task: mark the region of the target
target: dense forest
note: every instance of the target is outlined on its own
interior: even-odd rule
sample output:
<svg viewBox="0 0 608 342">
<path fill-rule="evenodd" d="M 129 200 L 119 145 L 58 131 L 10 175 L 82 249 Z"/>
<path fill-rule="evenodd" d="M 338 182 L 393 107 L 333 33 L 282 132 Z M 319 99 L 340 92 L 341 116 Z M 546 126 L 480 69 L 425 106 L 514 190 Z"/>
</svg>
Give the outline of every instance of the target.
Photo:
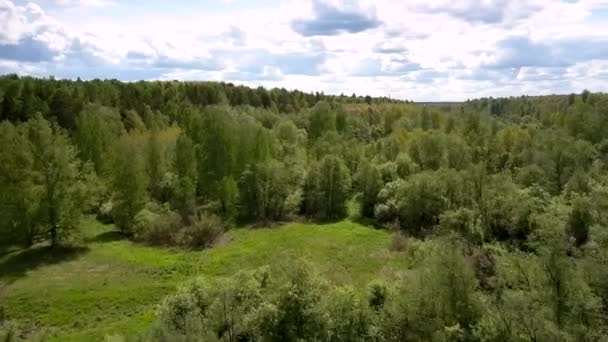
<svg viewBox="0 0 608 342">
<path fill-rule="evenodd" d="M 158 304 L 153 322 L 139 337 L 108 336 L 108 340 L 200 341 L 608 341 L 608 95 L 588 92 L 561 96 L 490 98 L 433 106 L 366 96 L 333 96 L 278 89 L 250 88 L 215 82 L 165 82 L 73 81 L 7 76 L 0 79 L 0 245 L 25 249 L 48 244 L 50 250 L 86 244 L 79 231 L 84 216 L 115 225 L 124 239 L 161 250 L 167 248 L 195 250 L 213 248 L 227 231 L 277 225 L 286 222 L 335 222 L 347 219 L 392 233 L 391 253 L 405 253 L 420 264 L 397 284 L 370 278 L 366 289 L 338 285 L 324 278 L 304 260 L 291 260 L 288 273 L 278 276 L 268 266 L 219 279 L 193 278 Z M 0 337 L 19 340 L 18 327 L 0 303 Z"/>
</svg>

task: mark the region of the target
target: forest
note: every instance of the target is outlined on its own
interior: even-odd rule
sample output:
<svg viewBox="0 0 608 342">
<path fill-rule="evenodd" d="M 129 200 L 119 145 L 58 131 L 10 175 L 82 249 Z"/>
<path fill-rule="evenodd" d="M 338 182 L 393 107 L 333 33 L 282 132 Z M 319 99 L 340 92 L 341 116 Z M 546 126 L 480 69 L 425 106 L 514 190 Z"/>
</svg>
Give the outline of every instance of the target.
<svg viewBox="0 0 608 342">
<path fill-rule="evenodd" d="M 221 82 L 146 81 L 127 83 L 114 80 L 73 81 L 5 75 L 0 82 L 0 341 L 42 340 L 177 341 L 608 341 L 608 94 L 584 91 L 580 94 L 477 99 L 459 103 L 425 105 L 393 99 L 245 87 Z"/>
</svg>

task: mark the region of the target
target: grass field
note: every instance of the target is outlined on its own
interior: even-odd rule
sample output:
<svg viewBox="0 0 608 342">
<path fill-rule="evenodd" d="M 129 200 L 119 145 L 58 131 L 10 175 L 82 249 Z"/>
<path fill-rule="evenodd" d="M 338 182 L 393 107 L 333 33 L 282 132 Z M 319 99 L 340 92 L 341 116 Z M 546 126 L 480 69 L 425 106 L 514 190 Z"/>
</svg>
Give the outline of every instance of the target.
<svg viewBox="0 0 608 342">
<path fill-rule="evenodd" d="M 136 335 L 145 330 L 154 317 L 155 304 L 187 279 L 197 276 L 216 277 L 230 275 L 238 271 L 268 265 L 280 278 L 291 260 L 301 258 L 307 260 L 323 276 L 338 284 L 351 284 L 360 289 L 372 279 L 399 280 L 412 266 L 412 255 L 389 251 L 391 236 L 389 232 L 370 228 L 348 221 L 325 225 L 307 224 L 291 224 L 276 228 L 252 229 L 236 229 L 229 231 L 218 246 L 204 251 L 184 251 L 146 247 L 123 239 L 110 227 L 89 219 L 84 224 L 86 247 L 52 251 L 42 248 L 6 253 L 0 257 L 0 302 L 9 318 L 30 329 L 32 333 L 46 332 L 52 341 L 103 340 L 104 336 L 111 334 Z"/>
</svg>

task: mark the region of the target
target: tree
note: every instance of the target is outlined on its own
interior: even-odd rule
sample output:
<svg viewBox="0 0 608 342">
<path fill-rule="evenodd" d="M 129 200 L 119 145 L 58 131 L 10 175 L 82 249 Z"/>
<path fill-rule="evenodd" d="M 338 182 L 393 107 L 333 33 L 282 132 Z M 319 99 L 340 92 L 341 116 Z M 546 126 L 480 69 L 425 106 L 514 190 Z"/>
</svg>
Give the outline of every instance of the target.
<svg viewBox="0 0 608 342">
<path fill-rule="evenodd" d="M 325 132 L 335 131 L 336 127 L 336 123 L 335 116 L 329 103 L 325 102 L 319 102 L 311 111 L 309 118 L 308 134 L 311 140 L 314 140 L 322 136 Z"/>
<path fill-rule="evenodd" d="M 220 181 L 227 176 L 231 176 L 234 169 L 235 159 L 235 150 L 238 137 L 235 131 L 236 126 L 233 119 L 231 110 L 229 108 L 220 106 L 212 106 L 207 108 L 194 119 L 188 132 L 189 135 L 197 145 L 198 174 L 198 193 L 206 196 L 212 199 L 218 199 L 217 189 Z"/>
<path fill-rule="evenodd" d="M 21 121 L 25 119 L 21 115 L 24 104 L 22 96 L 22 92 L 23 86 L 21 82 L 17 81 L 9 81 L 4 91 L 3 101 L 0 103 L 2 111 L 1 110 L 2 115 L 0 118 L 3 120 L 7 119 L 14 122 Z"/>
<path fill-rule="evenodd" d="M 579 247 L 585 244 L 589 239 L 589 235 L 590 227 L 593 223 L 593 218 L 590 200 L 583 198 L 578 198 L 574 201 L 572 210 L 568 216 L 567 225 L 567 235 L 573 239 L 576 247 Z"/>
<path fill-rule="evenodd" d="M 286 213 L 286 202 L 291 191 L 288 181 L 287 166 L 271 158 L 270 160 L 256 164 L 242 174 L 239 185 L 242 211 L 242 215 L 247 218 L 252 218 L 265 221 L 269 219 L 281 219 Z"/>
<path fill-rule="evenodd" d="M 49 102 L 50 115 L 56 118 L 60 126 L 69 130 L 74 129 L 77 110 L 76 111 L 74 100 L 69 88 L 66 86 L 62 86 L 56 90 Z"/>
<path fill-rule="evenodd" d="M 39 208 L 39 196 L 40 188 L 36 184 L 33 178 L 33 156 L 30 150 L 28 138 L 25 134 L 22 126 L 17 127 L 7 121 L 3 121 L 0 125 L 0 143 L 3 147 L 0 152 L 0 244 L 7 244 L 20 243 L 28 247 L 33 244 L 34 240 L 41 232 L 41 228 L 36 221 Z"/>
<path fill-rule="evenodd" d="M 161 191 L 161 184 L 164 173 L 164 168 L 163 147 L 160 140 L 159 132 L 154 129 L 149 132 L 146 147 L 146 169 L 148 176 L 150 193 L 157 199 L 162 200 Z"/>
<path fill-rule="evenodd" d="M 124 128 L 121 119 L 120 114 L 114 109 L 95 104 L 91 104 L 86 106 L 78 115 L 76 119 L 76 126 L 75 139 L 78 145 L 81 158 L 92 162 L 97 173 L 101 175 L 108 171 L 108 161 L 112 158 L 111 154 L 113 144 L 120 135 L 124 133 Z"/>
<path fill-rule="evenodd" d="M 40 114 L 27 123 L 27 133 L 30 145 L 30 149 L 33 159 L 33 178 L 35 183 L 40 184 L 40 208 L 41 212 L 38 223 L 48 228 L 47 232 L 50 236 L 52 246 L 54 246 L 71 231 L 75 229 L 86 204 L 83 180 L 83 166 L 77 158 L 77 150 L 70 142 L 66 133 L 58 127 L 50 124 Z"/>
<path fill-rule="evenodd" d="M 184 221 L 187 221 L 189 217 L 193 214 L 196 203 L 197 173 L 196 153 L 194 145 L 192 141 L 183 131 L 179 136 L 176 143 L 174 161 L 173 165 L 177 179 L 174 194 L 174 206 L 180 213 Z"/>
<path fill-rule="evenodd" d="M 442 241 L 438 247 L 437 253 L 432 257 L 428 271 L 424 276 L 429 277 L 428 287 L 425 289 L 432 298 L 437 317 L 442 320 L 443 326 L 450 327 L 457 325 L 468 334 L 480 316 L 480 303 L 476 293 L 477 283 L 474 272 L 462 253 L 462 246 L 452 241 Z"/>
<path fill-rule="evenodd" d="M 323 158 L 319 164 L 312 167 L 309 171 L 305 192 L 308 213 L 312 215 L 326 220 L 340 218 L 344 216 L 346 212 L 346 202 L 351 186 L 351 178 L 348 170 L 341 158 L 332 155 L 328 155 Z"/>
<path fill-rule="evenodd" d="M 324 333 L 326 324 L 321 306 L 320 307 L 321 294 L 319 281 L 311 274 L 309 270 L 301 265 L 298 265 L 291 271 L 290 280 L 284 287 L 279 290 L 279 297 L 277 303 L 278 310 L 276 320 L 276 324 L 273 330 L 273 335 L 275 341 L 311 341 L 320 340 Z"/>
<path fill-rule="evenodd" d="M 583 103 L 586 103 L 589 97 L 590 93 L 590 91 L 586 89 L 581 93 L 581 96 Z"/>
<path fill-rule="evenodd" d="M 148 197 L 147 189 L 149 180 L 145 168 L 145 163 L 141 154 L 142 148 L 138 146 L 136 136 L 124 135 L 116 144 L 114 155 L 112 175 L 112 189 L 114 193 L 113 200 L 113 213 L 116 224 L 124 233 L 129 233 L 133 226 L 135 216 L 143 208 L 147 201 Z"/>
<path fill-rule="evenodd" d="M 444 190 L 437 173 L 421 173 L 412 177 L 406 182 L 402 184 L 396 195 L 397 208 L 400 226 L 404 229 L 414 233 L 419 233 L 424 230 L 432 227 L 439 223 L 440 214 L 447 208 L 447 203 L 446 199 L 443 195 Z"/>
<path fill-rule="evenodd" d="M 361 215 L 364 217 L 372 218 L 374 214 L 374 208 L 377 202 L 378 194 L 382 187 L 382 179 L 379 171 L 375 166 L 368 162 L 364 161 L 360 166 L 355 177 L 358 190 L 361 194 Z"/>
<path fill-rule="evenodd" d="M 397 174 L 401 179 L 405 179 L 411 175 L 412 175 L 418 171 L 418 165 L 415 163 L 413 161 L 408 154 L 400 153 L 397 157 L 395 162 L 397 166 Z"/>
<path fill-rule="evenodd" d="M 423 169 L 427 169 L 436 170 L 445 165 L 447 161 L 444 141 L 445 139 L 443 134 L 438 132 L 420 131 L 416 131 L 413 135 L 413 137 L 409 145 L 409 150 L 408 152 L 412 159 Z"/>
<path fill-rule="evenodd" d="M 466 208 L 461 208 L 454 210 L 450 210 L 443 212 L 440 216 L 440 221 L 439 226 L 443 229 L 449 232 L 453 232 L 458 234 L 468 243 L 481 243 L 481 235 L 478 229 L 478 225 L 477 218 L 474 211 Z"/>
<path fill-rule="evenodd" d="M 222 179 L 219 184 L 219 197 L 221 208 L 221 212 L 227 219 L 231 219 L 237 216 L 238 211 L 239 195 L 239 191 L 238 186 L 233 177 L 229 176 Z"/>
</svg>

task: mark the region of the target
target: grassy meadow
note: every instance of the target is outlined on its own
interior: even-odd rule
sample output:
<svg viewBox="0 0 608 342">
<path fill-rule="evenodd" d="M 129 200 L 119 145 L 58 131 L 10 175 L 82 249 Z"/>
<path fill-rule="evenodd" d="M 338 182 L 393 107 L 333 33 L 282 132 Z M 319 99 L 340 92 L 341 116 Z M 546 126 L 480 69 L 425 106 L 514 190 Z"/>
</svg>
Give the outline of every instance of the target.
<svg viewBox="0 0 608 342">
<path fill-rule="evenodd" d="M 293 259 L 303 259 L 312 265 L 319 274 L 338 284 L 349 284 L 362 289 L 371 279 L 397 280 L 406 275 L 407 269 L 413 267 L 416 255 L 390 251 L 391 234 L 384 230 L 378 230 L 349 221 L 330 224 L 288 224 L 277 228 L 231 229 L 214 248 L 200 251 L 189 251 L 155 248 L 139 245 L 122 238 L 111 225 L 104 225 L 93 220 L 86 220 L 84 226 L 86 247 L 79 248 L 50 250 L 44 247 L 6 252 L 0 257 L 0 299 L 7 317 L 26 327 L 31 336 L 42 336 L 51 341 L 103 340 L 105 336 L 117 333 L 135 335 L 144 331 L 153 319 L 155 307 L 163 297 L 175 291 L 176 287 L 193 277 L 216 277 L 229 276 L 238 271 L 269 265 L 279 278 Z"/>
</svg>

